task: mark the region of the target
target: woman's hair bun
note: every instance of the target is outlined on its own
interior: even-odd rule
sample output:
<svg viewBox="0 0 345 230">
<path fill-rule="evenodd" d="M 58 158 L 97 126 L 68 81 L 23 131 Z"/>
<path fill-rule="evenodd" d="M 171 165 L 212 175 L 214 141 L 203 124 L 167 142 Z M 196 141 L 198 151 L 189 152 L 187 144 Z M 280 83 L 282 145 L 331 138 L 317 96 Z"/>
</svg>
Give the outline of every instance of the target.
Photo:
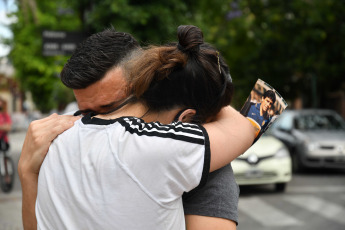
<svg viewBox="0 0 345 230">
<path fill-rule="evenodd" d="M 197 27 L 192 25 L 180 25 L 177 30 L 178 39 L 179 43 L 178 44 L 178 48 L 183 52 L 198 52 L 199 50 L 200 45 L 204 43 L 202 31 Z"/>
</svg>

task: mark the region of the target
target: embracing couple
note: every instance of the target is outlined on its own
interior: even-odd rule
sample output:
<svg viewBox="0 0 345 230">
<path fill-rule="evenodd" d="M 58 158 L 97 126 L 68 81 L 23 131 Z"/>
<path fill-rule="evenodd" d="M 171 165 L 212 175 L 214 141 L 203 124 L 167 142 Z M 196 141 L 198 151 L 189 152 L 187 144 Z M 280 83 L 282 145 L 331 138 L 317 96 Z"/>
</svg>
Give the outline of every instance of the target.
<svg viewBox="0 0 345 230">
<path fill-rule="evenodd" d="M 233 92 L 233 85 L 228 66 L 218 51 L 203 40 L 203 33 L 197 26 L 178 26 L 177 33 L 178 41 L 164 45 L 141 48 L 130 34 L 109 29 L 91 36 L 80 45 L 65 65 L 61 73 L 61 81 L 74 92 L 79 108 L 75 115 L 53 115 L 31 123 L 26 136 L 18 166 L 23 193 L 23 223 L 25 229 L 186 229 L 236 229 L 239 191 L 229 163 L 248 149 L 254 141 L 254 129 L 247 119 L 230 106 Z"/>
</svg>

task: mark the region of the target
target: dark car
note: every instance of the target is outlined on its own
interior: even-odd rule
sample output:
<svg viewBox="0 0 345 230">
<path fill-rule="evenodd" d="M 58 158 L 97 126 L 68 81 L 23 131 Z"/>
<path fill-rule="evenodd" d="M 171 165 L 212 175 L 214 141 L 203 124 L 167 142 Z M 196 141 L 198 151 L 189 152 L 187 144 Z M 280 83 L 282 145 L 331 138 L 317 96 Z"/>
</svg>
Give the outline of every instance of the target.
<svg viewBox="0 0 345 230">
<path fill-rule="evenodd" d="M 293 171 L 299 171 L 304 168 L 345 168 L 345 120 L 333 110 L 315 109 L 303 109 L 301 110 L 288 110 L 281 114 L 279 118 L 268 131 L 272 135 L 276 137 L 286 144 L 289 150 L 291 155 L 293 167 Z"/>
</svg>

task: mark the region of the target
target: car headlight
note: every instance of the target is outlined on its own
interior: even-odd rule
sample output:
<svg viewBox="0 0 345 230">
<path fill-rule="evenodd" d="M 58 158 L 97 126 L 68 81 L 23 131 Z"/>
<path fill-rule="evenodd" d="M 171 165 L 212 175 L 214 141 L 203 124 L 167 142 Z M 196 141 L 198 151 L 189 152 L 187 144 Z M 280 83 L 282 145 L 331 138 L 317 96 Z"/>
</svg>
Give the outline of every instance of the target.
<svg viewBox="0 0 345 230">
<path fill-rule="evenodd" d="M 318 148 L 318 144 L 307 139 L 303 141 L 303 143 L 305 147 L 308 152 L 312 152 Z"/>
<path fill-rule="evenodd" d="M 282 148 L 278 150 L 274 156 L 277 158 L 284 158 L 289 157 L 289 152 L 286 148 Z"/>
<path fill-rule="evenodd" d="M 345 144 L 344 146 L 340 145 L 338 146 L 337 147 L 337 151 L 340 153 L 345 154 Z"/>
<path fill-rule="evenodd" d="M 309 152 L 311 152 L 317 149 L 318 148 L 318 144 L 316 143 L 309 143 L 306 145 Z"/>
</svg>

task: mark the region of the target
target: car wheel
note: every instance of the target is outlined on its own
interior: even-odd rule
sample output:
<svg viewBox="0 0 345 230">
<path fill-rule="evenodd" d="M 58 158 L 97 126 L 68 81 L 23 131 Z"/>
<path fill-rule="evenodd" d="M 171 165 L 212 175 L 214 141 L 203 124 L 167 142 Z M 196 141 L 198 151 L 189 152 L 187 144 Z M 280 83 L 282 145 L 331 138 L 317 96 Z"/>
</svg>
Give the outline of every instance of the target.
<svg viewBox="0 0 345 230">
<path fill-rule="evenodd" d="M 286 188 L 286 183 L 276 183 L 275 186 L 275 191 L 278 192 L 284 192 Z"/>
</svg>

